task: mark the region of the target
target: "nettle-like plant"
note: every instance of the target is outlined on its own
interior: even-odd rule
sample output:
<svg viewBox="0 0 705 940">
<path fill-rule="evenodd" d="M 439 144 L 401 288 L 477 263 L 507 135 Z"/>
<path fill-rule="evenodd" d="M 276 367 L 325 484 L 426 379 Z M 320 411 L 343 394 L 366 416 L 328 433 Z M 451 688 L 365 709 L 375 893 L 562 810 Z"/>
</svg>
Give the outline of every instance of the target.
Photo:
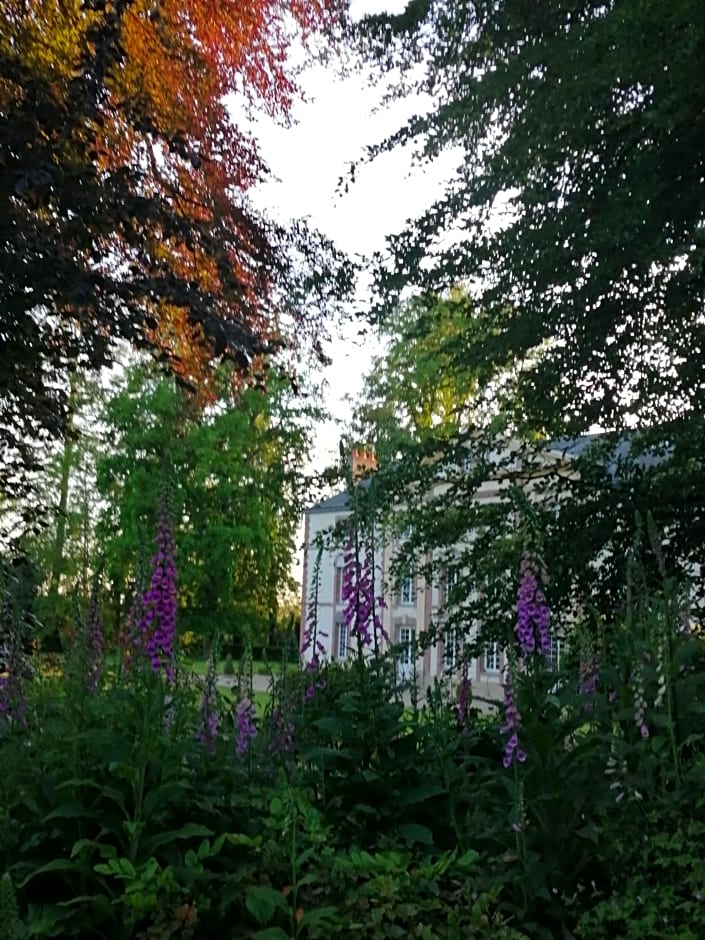
<svg viewBox="0 0 705 940">
<path fill-rule="evenodd" d="M 32 936 L 191 936 L 244 905 L 244 888 L 239 898 L 227 887 L 237 872 L 248 871 L 247 850 L 239 841 L 252 806 L 250 789 L 258 771 L 243 761 L 237 727 L 225 720 L 226 709 L 216 685 L 213 664 L 204 684 L 183 673 L 174 658 L 175 568 L 168 535 L 168 523 L 162 518 L 151 581 L 144 600 L 140 630 L 129 650 L 129 668 L 100 676 L 97 613 L 93 602 L 75 632 L 75 649 L 65 660 L 63 678 L 27 684 L 22 722 L 8 710 L 0 718 L 3 773 L 0 783 L 0 818 L 5 836 L 0 847 L 0 869 L 7 871 L 16 889 L 18 903 Z M 7 672 L 4 689 L 15 689 L 15 673 Z"/>
<path fill-rule="evenodd" d="M 704 931 L 699 903 L 703 873 L 696 842 L 705 824 L 703 734 L 705 684 L 703 640 L 689 622 L 687 592 L 669 578 L 661 560 L 661 584 L 645 582 L 638 545 L 629 564 L 624 608 L 609 621 L 585 611 L 566 636 L 567 648 L 558 667 L 548 655 L 556 612 L 549 609 L 551 587 L 536 550 L 518 551 L 514 619 L 503 705 L 483 715 L 474 707 L 467 649 L 463 652 L 455 697 L 439 682 L 423 707 L 409 708 L 398 687 L 393 650 L 383 654 L 371 644 L 342 664 L 311 656 L 296 673 L 282 665 L 265 706 L 253 691 L 251 650 L 242 657 L 235 691 L 221 689 L 217 675 L 218 645 L 214 640 L 205 677 L 189 674 L 174 652 L 175 566 L 164 518 L 146 589 L 140 592 L 123 669 L 100 649 L 96 591 L 86 612 L 77 611 L 73 651 L 62 661 L 63 675 L 33 678 L 6 656 L 3 689 L 21 689 L 23 712 L 0 712 L 0 867 L 7 936 L 194 937 L 236 929 L 259 939 L 336 936 L 505 937 L 698 936 Z M 369 598 L 371 579 L 353 568 L 350 610 Z M 317 651 L 317 623 L 308 621 L 306 652 Z M 375 608 L 364 603 L 367 624 Z"/>
<path fill-rule="evenodd" d="M 632 865 L 644 866 L 652 855 L 635 848 L 675 827 L 689 799 L 685 778 L 699 788 L 704 769 L 700 726 L 705 678 L 702 672 L 703 641 L 688 628 L 687 597 L 662 571 L 662 585 L 648 589 L 636 553 L 629 567 L 625 608 L 611 623 L 593 620 L 574 625 L 568 638 L 568 650 L 559 669 L 551 668 L 544 654 L 547 618 L 536 580 L 524 567 L 517 603 L 517 637 L 505 692 L 503 736 L 509 802 L 505 821 L 515 843 L 503 857 L 508 864 L 492 873 L 505 887 L 502 903 L 532 931 L 569 929 L 580 909 L 598 905 L 599 915 L 582 917 L 598 937 L 597 924 L 627 922 L 626 912 L 633 911 Z M 674 923 L 685 924 L 682 910 L 694 886 L 686 880 L 687 887 L 665 889 L 658 929 L 668 934 Z M 493 854 L 496 859 L 504 839 L 496 832 Z M 677 849 L 668 840 L 660 858 Z M 639 877 L 649 880 L 647 869 Z M 647 918 L 639 929 L 647 930 Z"/>
</svg>

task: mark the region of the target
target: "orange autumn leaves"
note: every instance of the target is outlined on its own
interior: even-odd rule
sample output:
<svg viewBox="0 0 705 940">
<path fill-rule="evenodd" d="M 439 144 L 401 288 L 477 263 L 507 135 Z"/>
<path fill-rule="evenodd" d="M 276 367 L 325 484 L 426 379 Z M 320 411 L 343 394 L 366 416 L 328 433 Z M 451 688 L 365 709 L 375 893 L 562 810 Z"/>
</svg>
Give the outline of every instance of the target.
<svg viewBox="0 0 705 940">
<path fill-rule="evenodd" d="M 148 234 L 149 256 L 145 259 L 119 240 L 101 247 L 104 257 L 135 267 L 170 269 L 183 283 L 210 297 L 213 312 L 230 323 L 228 336 L 238 324 L 266 343 L 275 337 L 271 302 L 278 259 L 265 229 L 249 208 L 247 193 L 266 173 L 254 138 L 235 122 L 223 99 L 230 93 L 247 108 L 258 107 L 285 121 L 297 92 L 287 54 L 297 34 L 305 39 L 332 23 L 337 11 L 334 0 L 55 0 L 0 0 L 3 23 L 0 51 L 18 57 L 26 67 L 56 84 L 58 95 L 80 78 L 85 62 L 100 53 L 101 38 L 110 37 L 116 51 L 103 77 L 104 89 L 99 114 L 84 130 L 94 136 L 95 162 L 106 174 L 127 166 L 138 181 L 135 194 L 158 199 L 181 221 L 167 236 L 157 220 Z M 220 351 L 218 339 L 195 323 L 182 299 L 157 297 L 148 313 L 155 324 L 151 336 L 176 371 L 207 398 L 213 356 Z"/>
</svg>

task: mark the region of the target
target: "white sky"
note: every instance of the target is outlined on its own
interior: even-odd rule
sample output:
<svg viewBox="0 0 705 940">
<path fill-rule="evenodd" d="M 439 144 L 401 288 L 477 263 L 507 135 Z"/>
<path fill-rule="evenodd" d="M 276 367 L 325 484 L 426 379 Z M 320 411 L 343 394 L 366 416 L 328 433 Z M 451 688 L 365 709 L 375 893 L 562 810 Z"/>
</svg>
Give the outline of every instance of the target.
<svg viewBox="0 0 705 940">
<path fill-rule="evenodd" d="M 442 191 L 442 184 L 457 163 L 453 154 L 429 167 L 412 167 L 411 151 L 400 149 L 378 158 L 372 165 L 357 168 L 355 181 L 346 194 L 338 189 L 339 179 L 346 176 L 350 163 L 361 158 L 367 145 L 379 142 L 425 106 L 423 101 L 406 99 L 379 111 L 383 88 L 370 86 L 365 74 L 356 72 L 343 79 L 337 76 L 335 66 L 314 65 L 301 74 L 300 81 L 306 100 L 295 103 L 292 127 L 284 128 L 259 120 L 255 130 L 263 157 L 271 169 L 271 180 L 254 194 L 254 202 L 281 223 L 302 217 L 354 258 L 368 257 L 385 246 L 385 237 L 400 230 L 407 219 L 417 217 Z M 323 371 L 326 410 L 332 417 L 318 428 L 311 470 L 320 471 L 337 462 L 341 434 L 347 430 L 351 412 L 350 400 L 358 397 L 370 360 L 381 348 L 374 335 L 358 336 L 365 323 L 349 323 L 332 341 L 327 350 L 334 363 Z M 351 13 L 355 18 L 386 9 L 397 13 L 405 7 L 407 0 L 351 0 Z M 350 311 L 364 309 L 367 294 L 363 280 Z M 301 553 L 296 553 L 292 573 L 297 582 L 302 578 Z M 303 526 L 296 541 L 303 543 Z"/>
<path fill-rule="evenodd" d="M 424 104 L 408 100 L 395 103 L 394 107 L 373 113 L 381 98 L 381 88 L 371 87 L 363 74 L 355 73 L 343 79 L 336 76 L 334 66 L 315 65 L 301 74 L 300 83 L 308 100 L 296 103 L 293 113 L 294 127 L 284 128 L 260 121 L 256 130 L 263 156 L 272 170 L 272 180 L 256 193 L 255 202 L 280 221 L 307 217 L 311 224 L 352 256 L 367 256 L 384 247 L 385 235 L 399 231 L 407 219 L 415 217 L 440 193 L 441 183 L 453 165 L 452 157 L 437 166 L 411 169 L 411 153 L 402 149 L 378 158 L 373 165 L 359 168 L 347 194 L 336 192 L 340 176 L 345 176 L 350 162 L 362 157 L 366 145 L 378 142 Z M 345 397 L 356 396 L 362 385 L 361 379 L 378 347 L 374 336 L 358 337 L 359 326 L 352 324 L 333 340 L 328 350 L 334 364 L 326 370 L 326 406 L 333 418 L 319 429 L 314 464 L 318 471 L 336 460 L 339 440 L 351 411 Z M 355 17 L 385 9 L 395 12 L 403 10 L 406 0 L 352 0 L 351 13 Z M 365 292 L 363 284 L 354 308 L 364 307 Z"/>
</svg>

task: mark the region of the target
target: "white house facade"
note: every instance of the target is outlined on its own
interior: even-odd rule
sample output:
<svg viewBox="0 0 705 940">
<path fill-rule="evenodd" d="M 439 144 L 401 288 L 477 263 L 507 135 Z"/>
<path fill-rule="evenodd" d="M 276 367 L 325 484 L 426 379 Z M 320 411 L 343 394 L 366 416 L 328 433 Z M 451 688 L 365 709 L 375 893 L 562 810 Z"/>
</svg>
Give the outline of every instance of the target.
<svg viewBox="0 0 705 940">
<path fill-rule="evenodd" d="M 433 583 L 416 573 L 391 579 L 395 560 L 399 555 L 404 536 L 376 535 L 377 546 L 374 553 L 375 597 L 384 601 L 376 607 L 383 629 L 377 639 L 380 653 L 392 646 L 396 651 L 398 676 L 403 680 L 414 681 L 421 693 L 436 681 L 457 682 L 459 658 L 466 641 L 477 639 L 478 623 L 444 630 L 443 626 L 458 571 L 450 565 L 443 566 Z M 315 504 L 306 511 L 302 596 L 301 640 L 303 645 L 314 621 L 320 655 L 332 661 L 344 660 L 357 651 L 344 617 L 345 604 L 343 586 L 344 552 L 340 544 L 335 545 L 329 537 L 352 512 L 350 495 L 345 491 Z M 481 654 L 468 663 L 468 678 L 472 681 L 475 700 L 497 701 L 502 698 L 505 655 L 496 642 L 485 646 Z M 533 499 L 534 479 L 547 467 L 558 463 L 569 473 L 571 460 L 565 444 L 575 447 L 575 442 L 561 442 L 561 446 L 547 449 L 524 481 L 525 492 Z M 360 486 L 366 486 L 364 478 L 376 469 L 374 454 L 365 450 L 355 450 L 352 455 L 353 480 Z M 493 479 L 480 485 L 473 496 L 475 500 L 492 502 L 498 500 L 507 480 Z M 563 644 L 560 638 L 554 638 L 551 654 L 554 663 L 560 659 Z M 416 558 L 416 568 L 421 571 L 432 558 Z M 432 629 L 435 641 L 419 642 Z M 438 494 L 447 485 L 440 479 L 434 489 Z M 500 456 L 512 458 L 513 447 Z M 437 572 L 439 564 L 427 566 Z"/>
<path fill-rule="evenodd" d="M 403 538 L 385 538 L 379 533 L 374 557 L 375 597 L 384 599 L 376 608 L 383 627 L 377 638 L 379 652 L 394 646 L 397 656 L 397 669 L 400 680 L 415 682 L 420 691 L 424 691 L 437 680 L 457 682 L 460 651 L 464 641 L 476 637 L 477 624 L 468 624 L 461 637 L 456 630 L 442 630 L 444 615 L 457 574 L 453 568 L 447 569 L 436 583 L 430 583 L 414 572 L 391 581 L 394 561 L 400 551 Z M 328 537 L 352 512 L 349 493 L 343 492 L 315 504 L 306 510 L 302 597 L 301 642 L 305 645 L 314 619 L 320 654 L 331 661 L 343 661 L 356 651 L 344 618 L 343 574 L 344 554 L 342 547 L 333 545 Z M 493 643 L 467 665 L 476 698 L 493 701 L 501 698 L 504 657 L 497 644 Z M 500 485 L 492 482 L 478 488 L 475 499 L 497 500 Z M 367 471 L 375 469 L 369 452 L 353 452 L 353 477 L 361 459 Z M 439 638 L 432 644 L 418 642 L 423 634 L 427 634 L 433 625 Z M 417 559 L 417 567 L 422 567 L 425 559 Z"/>
</svg>

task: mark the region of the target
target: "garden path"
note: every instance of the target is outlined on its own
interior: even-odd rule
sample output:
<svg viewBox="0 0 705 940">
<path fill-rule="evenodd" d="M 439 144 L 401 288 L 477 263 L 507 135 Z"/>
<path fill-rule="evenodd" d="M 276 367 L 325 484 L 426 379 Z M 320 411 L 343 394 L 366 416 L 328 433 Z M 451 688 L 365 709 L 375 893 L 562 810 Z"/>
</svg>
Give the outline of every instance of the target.
<svg viewBox="0 0 705 940">
<path fill-rule="evenodd" d="M 253 692 L 268 692 L 270 684 L 270 676 L 266 675 L 261 675 L 256 673 L 252 675 Z M 237 682 L 238 677 L 220 674 L 217 678 L 217 685 L 224 688 L 232 688 Z"/>
</svg>

